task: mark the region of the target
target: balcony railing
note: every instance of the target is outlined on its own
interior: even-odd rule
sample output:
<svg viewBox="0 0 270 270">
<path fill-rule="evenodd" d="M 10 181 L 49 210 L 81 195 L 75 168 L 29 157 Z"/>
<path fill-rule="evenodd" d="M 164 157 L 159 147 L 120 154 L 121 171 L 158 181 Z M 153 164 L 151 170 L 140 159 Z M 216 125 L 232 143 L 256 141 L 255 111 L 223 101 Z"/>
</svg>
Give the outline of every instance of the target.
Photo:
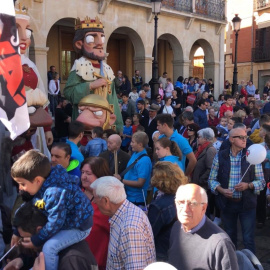
<svg viewBox="0 0 270 270">
<path fill-rule="evenodd" d="M 252 56 L 253 62 L 266 62 L 270 61 L 270 52 L 269 48 L 263 47 L 255 47 L 257 48 L 252 48 Z"/>
<path fill-rule="evenodd" d="M 256 4 L 255 9 L 257 10 L 259 9 L 270 8 L 270 0 L 255 0 L 255 6 Z"/>
<path fill-rule="evenodd" d="M 190 0 L 163 0 L 162 3 L 162 7 L 182 12 L 187 12 L 206 17 L 214 19 L 223 21 L 226 20 L 225 15 L 225 1 L 223 0 L 194 0 L 196 1 Z M 137 0 L 135 1 L 151 3 L 151 0 Z M 269 0 L 264 0 L 267 1 Z"/>
</svg>

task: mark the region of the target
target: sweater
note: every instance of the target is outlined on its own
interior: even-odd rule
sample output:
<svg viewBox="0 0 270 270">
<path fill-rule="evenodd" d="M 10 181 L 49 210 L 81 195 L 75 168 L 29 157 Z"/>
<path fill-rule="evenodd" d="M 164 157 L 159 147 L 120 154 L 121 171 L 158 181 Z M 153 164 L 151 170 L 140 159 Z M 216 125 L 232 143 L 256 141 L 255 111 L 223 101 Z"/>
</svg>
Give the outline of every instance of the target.
<svg viewBox="0 0 270 270">
<path fill-rule="evenodd" d="M 220 228 L 207 218 L 206 219 L 205 224 L 195 233 L 184 232 L 181 228 L 180 222 L 175 222 L 171 232 L 170 243 L 170 247 L 168 252 L 169 258 L 169 263 L 178 269 L 189 270 L 197 269 L 204 270 L 239 270 L 234 246 L 228 235 Z"/>
<path fill-rule="evenodd" d="M 86 230 L 92 226 L 93 220 L 93 209 L 90 201 L 81 190 L 79 186 L 79 178 L 75 176 L 69 175 L 61 165 L 57 165 L 51 169 L 50 175 L 45 180 L 41 188 L 35 195 L 32 201 L 35 206 L 36 202 L 44 212 L 48 218 L 48 221 L 44 227 L 40 230 L 38 234 L 32 236 L 31 239 L 32 243 L 36 246 L 40 246 L 55 234 L 61 230 L 75 229 Z"/>
</svg>

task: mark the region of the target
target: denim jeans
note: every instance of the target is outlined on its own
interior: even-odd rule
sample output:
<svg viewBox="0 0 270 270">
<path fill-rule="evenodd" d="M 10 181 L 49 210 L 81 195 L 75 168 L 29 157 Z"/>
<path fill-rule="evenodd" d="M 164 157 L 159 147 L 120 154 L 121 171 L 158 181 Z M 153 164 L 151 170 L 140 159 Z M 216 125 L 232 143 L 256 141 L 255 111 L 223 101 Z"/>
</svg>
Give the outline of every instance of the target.
<svg viewBox="0 0 270 270">
<path fill-rule="evenodd" d="M 237 249 L 237 221 L 239 216 L 242 231 L 242 235 L 245 248 L 251 250 L 255 255 L 255 243 L 254 239 L 256 218 L 256 208 L 252 209 L 244 210 L 242 201 L 238 202 L 228 201 L 228 202 L 224 210 L 221 211 L 221 216 L 224 227 L 225 232 L 228 234 Z"/>
<path fill-rule="evenodd" d="M 68 247 L 74 244 L 79 242 L 84 239 L 89 235 L 91 229 L 85 230 L 86 231 L 81 231 L 77 229 L 72 229 L 70 230 L 62 230 L 57 233 L 47 241 L 44 245 L 42 250 L 44 254 L 45 258 L 45 269 L 53 270 L 57 270 L 58 268 L 58 259 L 59 261 L 58 253 Z"/>
</svg>

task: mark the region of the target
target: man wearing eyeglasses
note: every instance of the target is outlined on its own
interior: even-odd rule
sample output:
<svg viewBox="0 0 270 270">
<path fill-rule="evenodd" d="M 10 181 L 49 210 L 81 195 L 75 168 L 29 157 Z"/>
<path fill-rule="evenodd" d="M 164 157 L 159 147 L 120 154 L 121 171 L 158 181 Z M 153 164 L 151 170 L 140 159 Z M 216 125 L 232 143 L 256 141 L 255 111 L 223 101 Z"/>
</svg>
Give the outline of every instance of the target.
<svg viewBox="0 0 270 270">
<path fill-rule="evenodd" d="M 183 185 L 178 188 L 175 201 L 177 210 L 177 215 L 179 222 L 175 222 L 171 231 L 170 246 L 168 253 L 169 259 L 169 263 L 178 269 L 192 269 L 239 270 L 235 252 L 235 248 L 232 242 L 226 233 L 220 228 L 205 216 L 208 202 L 207 195 L 204 189 L 195 184 L 186 184 L 188 185 Z"/>
<path fill-rule="evenodd" d="M 223 150 L 218 153 L 214 159 L 208 181 L 210 189 L 216 196 L 216 202 L 221 211 L 221 216 L 224 229 L 230 237 L 237 248 L 237 220 L 240 219 L 241 226 L 244 245 L 246 249 L 248 249 L 255 253 L 255 246 L 254 237 L 256 217 L 257 196 L 265 186 L 265 182 L 261 164 L 255 165 L 251 165 L 247 162 L 246 157 L 247 152 L 246 149 L 247 135 L 245 130 L 241 128 L 234 128 L 230 131 L 229 138 L 232 147 Z"/>
</svg>

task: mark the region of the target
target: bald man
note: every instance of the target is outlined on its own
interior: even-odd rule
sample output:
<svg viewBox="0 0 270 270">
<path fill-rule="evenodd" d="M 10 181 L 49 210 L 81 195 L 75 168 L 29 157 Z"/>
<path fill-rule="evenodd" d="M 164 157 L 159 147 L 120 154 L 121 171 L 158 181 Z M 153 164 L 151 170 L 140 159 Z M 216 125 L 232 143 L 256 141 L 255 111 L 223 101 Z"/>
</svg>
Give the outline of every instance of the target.
<svg viewBox="0 0 270 270">
<path fill-rule="evenodd" d="M 189 270 L 193 269 L 216 270 L 239 270 L 234 245 L 226 233 L 209 219 L 205 215 L 208 202 L 205 190 L 196 184 L 186 184 L 188 185 L 183 185 L 178 188 L 175 201 L 177 210 L 177 215 L 179 222 L 176 221 L 171 231 L 170 246 L 168 253 L 169 257 L 169 263 L 178 269 L 182 269 Z"/>
<path fill-rule="evenodd" d="M 232 129 L 229 134 L 229 139 L 231 146 L 219 152 L 214 159 L 208 181 L 210 189 L 216 196 L 216 203 L 221 212 L 221 217 L 224 229 L 230 237 L 237 249 L 237 221 L 240 220 L 242 232 L 243 240 L 245 248 L 255 253 L 255 228 L 256 216 L 257 196 L 265 186 L 264 176 L 261 164 L 251 165 L 246 159 L 247 151 L 246 146 L 248 137 L 245 129 L 237 127 Z"/>
<path fill-rule="evenodd" d="M 101 155 L 99 156 L 104 158 L 108 161 L 110 170 L 112 174 L 116 174 L 115 169 L 114 152 L 118 153 L 117 154 L 118 174 L 119 174 L 126 169 L 128 161 L 129 161 L 130 157 L 127 153 L 120 149 L 120 148 L 122 141 L 121 137 L 117 134 L 112 134 L 114 135 L 109 136 L 107 142 L 107 148 L 108 150 L 100 154 Z"/>
</svg>

